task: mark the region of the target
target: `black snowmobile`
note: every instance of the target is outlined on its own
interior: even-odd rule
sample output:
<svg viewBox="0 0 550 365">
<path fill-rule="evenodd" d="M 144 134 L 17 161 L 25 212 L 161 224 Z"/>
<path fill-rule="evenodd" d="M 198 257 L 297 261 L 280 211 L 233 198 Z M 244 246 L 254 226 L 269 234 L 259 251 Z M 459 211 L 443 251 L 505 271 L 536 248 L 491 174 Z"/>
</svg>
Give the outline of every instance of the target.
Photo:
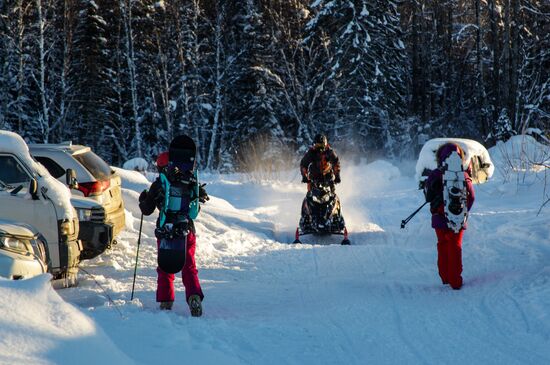
<svg viewBox="0 0 550 365">
<path fill-rule="evenodd" d="M 323 236 L 332 235 L 344 235 L 341 245 L 350 245 L 348 234 L 344 219 L 342 215 L 340 201 L 334 190 L 334 184 L 331 179 L 326 181 L 311 181 L 311 189 L 307 194 L 303 201 L 299 226 L 296 230 L 295 240 L 294 243 L 301 243 L 300 236 L 307 235 Z"/>
</svg>

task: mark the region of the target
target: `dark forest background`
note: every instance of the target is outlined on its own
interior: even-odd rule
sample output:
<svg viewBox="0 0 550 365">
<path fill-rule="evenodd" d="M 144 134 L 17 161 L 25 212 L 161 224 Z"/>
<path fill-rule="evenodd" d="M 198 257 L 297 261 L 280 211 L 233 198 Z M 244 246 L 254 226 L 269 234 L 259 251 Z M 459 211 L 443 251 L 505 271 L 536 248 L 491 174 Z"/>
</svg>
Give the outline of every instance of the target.
<svg viewBox="0 0 550 365">
<path fill-rule="evenodd" d="M 16 131 L 28 141 L 53 143 L 68 140 L 89 146 L 115 166 L 138 155 L 152 161 L 176 134 L 186 133 L 198 141 L 201 167 L 220 170 L 249 169 L 257 161 L 277 167 L 302 153 L 317 132 L 325 132 L 338 151 L 401 158 L 417 151 L 418 141 L 428 137 L 450 136 L 473 138 L 489 146 L 497 140 L 521 133 L 549 134 L 550 128 L 550 1 L 546 0 L 233 0 L 0 0 L 0 128 Z"/>
</svg>

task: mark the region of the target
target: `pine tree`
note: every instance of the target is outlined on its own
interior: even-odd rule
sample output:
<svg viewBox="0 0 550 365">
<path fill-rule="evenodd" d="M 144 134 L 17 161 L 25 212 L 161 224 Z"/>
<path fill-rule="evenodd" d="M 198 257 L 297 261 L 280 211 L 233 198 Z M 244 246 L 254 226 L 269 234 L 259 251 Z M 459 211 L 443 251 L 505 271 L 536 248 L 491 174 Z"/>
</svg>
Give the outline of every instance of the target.
<svg viewBox="0 0 550 365">
<path fill-rule="evenodd" d="M 92 146 L 96 151 L 101 148 L 99 137 L 104 126 L 108 123 L 110 116 L 108 105 L 112 95 L 109 59 L 107 23 L 103 16 L 107 8 L 102 2 L 90 0 L 80 0 L 77 5 L 78 13 L 72 47 L 74 52 L 72 82 L 74 88 L 75 106 L 73 122 L 73 126 L 75 133 L 79 138 L 80 143 Z"/>
<path fill-rule="evenodd" d="M 324 51 L 324 59 L 319 59 L 319 65 L 326 65 L 318 87 L 323 89 L 324 108 L 319 110 L 320 115 L 326 111 L 332 120 L 325 121 L 325 126 L 332 122 L 336 127 L 331 131 L 336 137 L 353 140 L 360 135 L 361 148 L 381 149 L 389 135 L 390 125 L 404 114 L 404 70 L 403 65 L 404 55 L 404 46 L 401 40 L 396 4 L 390 1 L 366 1 L 320 0 L 312 4 L 315 15 L 306 28 L 309 42 L 313 42 Z"/>
<path fill-rule="evenodd" d="M 0 6 L 0 44 L 2 48 L 0 56 L 2 81 L 0 85 L 0 121 L 6 126 L 26 137 L 31 127 L 31 122 L 35 119 L 32 113 L 35 108 L 33 104 L 33 90 L 32 67 L 30 63 L 33 58 L 32 53 L 33 48 L 32 20 L 32 0 L 18 0 L 11 3 L 2 2 Z"/>
<path fill-rule="evenodd" d="M 268 51 L 271 40 L 271 36 L 266 28 L 264 15 L 252 0 L 242 0 L 236 2 L 229 10 L 229 15 L 232 22 L 232 30 L 228 39 L 230 54 L 235 60 L 229 71 L 228 82 L 233 85 L 232 92 L 228 97 L 227 104 L 228 108 L 227 117 L 233 126 L 233 138 L 242 142 L 251 136 L 262 135 L 268 136 L 269 143 L 266 147 L 266 160 L 272 149 L 279 146 L 284 137 L 279 118 L 278 111 L 281 104 L 280 99 L 282 82 L 278 74 L 271 68 L 273 55 Z"/>
</svg>

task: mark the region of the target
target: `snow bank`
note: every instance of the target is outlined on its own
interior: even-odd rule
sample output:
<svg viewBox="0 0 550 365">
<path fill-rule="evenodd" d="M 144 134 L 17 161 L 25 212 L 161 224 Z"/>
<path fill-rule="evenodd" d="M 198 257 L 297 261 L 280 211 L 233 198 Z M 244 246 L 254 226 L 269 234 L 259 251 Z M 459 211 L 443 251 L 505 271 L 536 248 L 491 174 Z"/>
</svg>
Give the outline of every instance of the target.
<svg viewBox="0 0 550 365">
<path fill-rule="evenodd" d="M 121 185 L 123 189 L 128 189 L 133 190 L 137 192 L 140 192 L 150 187 L 151 183 L 143 174 L 137 171 L 132 171 L 119 168 L 115 167 L 111 167 L 121 178 Z"/>
<path fill-rule="evenodd" d="M 73 219 L 73 208 L 70 201 L 71 197 L 70 190 L 61 182 L 53 178 L 45 168 L 31 157 L 27 144 L 18 134 L 8 131 L 0 130 L 0 152 L 6 153 L 10 153 L 18 157 L 27 166 L 32 170 L 33 177 L 37 180 L 38 189 L 39 193 L 43 188 L 47 190 L 46 194 L 55 204 L 62 208 L 59 210 L 63 215 L 58 218 L 69 219 Z M 44 203 L 50 204 L 48 201 Z"/>
<path fill-rule="evenodd" d="M 27 280 L 11 281 L 0 278 L 0 307 L 3 308 L 0 318 L 0 327 L 2 331 L 0 338 L 0 364 L 67 364 L 71 363 L 86 364 L 128 364 L 133 363 L 121 351 L 117 349 L 103 331 L 88 317 L 71 305 L 62 300 L 52 288 L 50 283 L 51 275 L 45 274 Z"/>
<path fill-rule="evenodd" d="M 507 142 L 498 141 L 496 145 L 489 150 L 498 167 L 503 170 L 510 169 L 517 171 L 529 171 L 538 172 L 545 169 L 544 165 L 550 165 L 550 146 L 544 145 L 538 142 L 531 135 L 520 135 L 511 137 Z"/>
<path fill-rule="evenodd" d="M 124 163 L 122 168 L 126 170 L 141 171 L 147 171 L 149 164 L 145 159 L 141 158 L 134 158 L 129 160 Z"/>
<path fill-rule="evenodd" d="M 481 158 L 482 162 L 489 165 L 486 169 L 487 177 L 491 178 L 494 172 L 494 165 L 486 148 L 477 141 L 457 138 L 435 138 L 426 142 L 422 148 L 417 161 L 415 179 L 419 180 L 424 169 L 432 170 L 437 168 L 436 152 L 443 144 L 451 142 L 458 144 L 465 153 L 464 168 L 465 170 L 469 165 L 472 157 L 477 156 Z"/>
</svg>

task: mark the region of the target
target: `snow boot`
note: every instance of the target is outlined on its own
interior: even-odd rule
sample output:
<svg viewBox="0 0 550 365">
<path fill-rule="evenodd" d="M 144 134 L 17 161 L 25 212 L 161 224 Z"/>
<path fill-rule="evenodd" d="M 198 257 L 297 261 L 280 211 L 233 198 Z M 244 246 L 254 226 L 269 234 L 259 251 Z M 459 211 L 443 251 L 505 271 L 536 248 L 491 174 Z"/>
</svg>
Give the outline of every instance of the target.
<svg viewBox="0 0 550 365">
<path fill-rule="evenodd" d="M 173 301 L 162 301 L 164 302 L 160 302 L 160 309 L 163 310 L 171 310 L 173 305 Z"/>
<path fill-rule="evenodd" d="M 202 314 L 202 307 L 201 300 L 199 295 L 191 295 L 188 300 L 188 304 L 190 309 L 191 315 L 194 317 L 200 317 Z"/>
</svg>

